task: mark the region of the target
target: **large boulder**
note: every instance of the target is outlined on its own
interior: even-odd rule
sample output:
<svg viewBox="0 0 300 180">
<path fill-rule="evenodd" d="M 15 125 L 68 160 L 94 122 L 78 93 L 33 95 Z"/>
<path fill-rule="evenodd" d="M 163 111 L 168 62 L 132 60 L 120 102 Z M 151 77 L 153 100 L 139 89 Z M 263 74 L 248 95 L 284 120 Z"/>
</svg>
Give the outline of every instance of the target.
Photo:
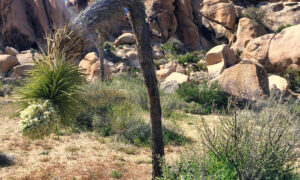
<svg viewBox="0 0 300 180">
<path fill-rule="evenodd" d="M 215 78 L 219 75 L 227 68 L 237 63 L 237 59 L 233 51 L 226 45 L 220 45 L 211 49 L 206 55 L 206 61 L 209 74 L 209 78 L 211 79 Z"/>
<path fill-rule="evenodd" d="M 5 50 L 6 54 L 13 56 L 17 56 L 19 54 L 18 50 L 17 50 L 14 48 L 7 46 Z"/>
<path fill-rule="evenodd" d="M 268 77 L 269 85 L 269 87 L 270 91 L 274 89 L 278 89 L 281 90 L 279 91 L 283 93 L 287 91 L 288 89 L 288 83 L 286 79 L 277 75 L 272 75 Z"/>
<path fill-rule="evenodd" d="M 145 8 L 147 16 L 147 20 L 150 26 L 151 33 L 156 37 L 157 37 L 163 40 L 163 41 L 167 41 L 172 35 L 174 35 L 177 30 L 178 25 L 176 17 L 174 13 L 175 9 L 175 8 L 174 4 L 175 0 L 146 0 L 145 3 Z"/>
<path fill-rule="evenodd" d="M 295 25 L 300 24 L 300 17 L 299 19 L 300 13 L 300 2 L 297 0 L 294 1 L 296 2 L 287 2 L 269 3 L 265 3 L 260 6 L 259 9 L 265 12 L 265 16 L 263 20 L 265 26 L 270 29 L 274 31 L 276 31 L 277 30 L 279 26 L 288 24 Z"/>
<path fill-rule="evenodd" d="M 96 53 L 92 52 L 86 55 L 83 60 L 79 63 L 79 67 L 83 69 L 83 72 L 87 75 L 87 79 L 88 81 L 92 81 L 96 80 L 100 78 L 100 71 L 101 67 L 100 62 Z M 111 70 L 109 65 L 105 61 L 104 66 L 104 75 L 106 79 L 109 79 L 111 76 Z"/>
<path fill-rule="evenodd" d="M 18 62 L 22 65 L 30 63 L 34 63 L 33 57 L 34 58 L 32 54 L 31 53 L 27 53 L 25 54 L 18 54 L 17 56 Z"/>
<path fill-rule="evenodd" d="M 288 68 L 289 69 L 296 70 L 300 68 L 300 43 L 299 39 L 300 35 L 300 25 L 298 25 L 286 29 L 282 31 L 282 32 L 275 35 L 275 36 L 270 43 L 269 51 L 268 52 L 268 56 L 270 64 L 273 66 L 274 71 L 280 73 L 280 74 L 284 74 Z"/>
<path fill-rule="evenodd" d="M 181 84 L 185 82 L 188 82 L 189 81 L 189 77 L 187 75 L 180 73 L 174 72 L 172 73 L 167 77 L 165 81 L 174 81 L 172 80 L 179 82 L 177 83 Z"/>
<path fill-rule="evenodd" d="M 261 99 L 268 95 L 269 95 L 269 86 L 267 73 L 265 69 L 261 65 L 250 60 L 244 60 L 239 63 L 227 69 L 217 78 L 211 81 L 213 82 L 217 81 L 224 91 L 235 96 L 246 99 L 253 100 Z"/>
<path fill-rule="evenodd" d="M 34 63 L 26 63 L 28 64 L 18 65 L 14 67 L 13 68 L 13 72 L 14 76 L 19 76 L 17 77 L 25 76 L 28 71 L 32 69 L 33 69 L 34 65 Z"/>
<path fill-rule="evenodd" d="M 248 18 L 241 18 L 239 21 L 236 38 L 236 42 L 234 43 L 232 47 L 235 51 L 239 51 L 242 52 L 249 42 L 250 40 L 261 36 L 267 34 L 267 32 L 263 26 L 255 21 Z"/>
<path fill-rule="evenodd" d="M 114 43 L 115 45 L 116 46 L 117 46 L 121 44 L 134 44 L 136 41 L 135 35 L 132 33 L 125 33 L 123 34 L 116 39 Z"/>
<path fill-rule="evenodd" d="M 268 57 L 269 46 L 271 41 L 275 35 L 274 33 L 272 34 L 267 34 L 257 38 L 250 40 L 250 41 L 244 50 L 242 55 L 243 59 L 254 59 L 258 60 L 259 63 L 264 66 L 267 71 L 270 72 L 274 71 L 273 68 L 273 67 L 270 63 Z"/>
<path fill-rule="evenodd" d="M 6 73 L 9 70 L 18 64 L 18 61 L 16 57 L 15 56 L 7 55 L 0 55 L 0 74 Z"/>
<path fill-rule="evenodd" d="M 179 88 L 179 84 L 176 80 L 172 80 L 170 81 L 165 81 L 161 82 L 160 87 L 165 93 L 170 93 L 168 94 L 174 93 L 177 91 L 175 90 Z"/>
<path fill-rule="evenodd" d="M 176 9 L 175 14 L 177 18 L 178 24 L 178 31 L 180 39 L 184 42 L 184 44 L 188 46 L 193 49 L 196 49 L 200 47 L 200 40 L 198 28 L 196 24 L 194 22 L 194 18 L 192 5 L 191 0 L 177 0 L 175 4 L 176 5 Z"/>
<path fill-rule="evenodd" d="M 49 32 L 55 27 L 59 27 L 66 23 L 69 19 L 69 15 L 65 5 L 64 1 L 60 0 L 43 0 L 45 1 L 37 0 L 5 0 L 0 2 L 0 13 L 2 24 L 2 34 L 4 45 L 12 46 L 19 50 L 28 49 L 32 47 L 37 47 L 38 44 L 42 46 L 45 42 L 44 35 Z"/>
<path fill-rule="evenodd" d="M 229 29 L 233 30 L 234 28 L 236 17 L 235 9 L 233 4 L 228 1 L 230 0 L 204 0 L 203 4 L 202 5 L 199 10 L 200 10 L 200 13 L 206 18 L 210 20 L 218 23 L 224 26 Z"/>
</svg>

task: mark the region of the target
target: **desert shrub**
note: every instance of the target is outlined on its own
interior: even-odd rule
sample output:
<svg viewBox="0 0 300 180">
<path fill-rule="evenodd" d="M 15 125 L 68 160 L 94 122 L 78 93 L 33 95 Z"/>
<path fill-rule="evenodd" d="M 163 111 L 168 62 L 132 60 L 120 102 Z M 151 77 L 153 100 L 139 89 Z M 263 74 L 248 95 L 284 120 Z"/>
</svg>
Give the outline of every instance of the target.
<svg viewBox="0 0 300 180">
<path fill-rule="evenodd" d="M 163 92 L 161 92 L 161 101 L 162 115 L 165 117 L 170 117 L 176 110 L 180 110 L 186 106 L 187 106 L 187 103 L 181 98 L 176 94 L 166 94 Z"/>
<path fill-rule="evenodd" d="M 299 70 L 294 70 L 294 71 L 290 69 L 288 69 L 284 77 L 288 80 L 289 84 L 289 88 L 294 91 L 299 92 L 300 92 L 300 70 L 298 69 Z"/>
<path fill-rule="evenodd" d="M 191 53 L 187 53 L 183 55 L 179 56 L 178 61 L 179 63 L 183 65 L 187 63 L 197 63 L 200 59 L 198 56 L 198 52 L 194 51 L 196 52 Z"/>
<path fill-rule="evenodd" d="M 276 32 L 279 33 L 286 28 L 293 26 L 291 24 L 287 24 L 285 25 L 281 25 L 277 28 Z"/>
<path fill-rule="evenodd" d="M 260 9 L 253 6 L 246 8 L 244 13 L 243 16 L 256 21 L 257 22 L 263 24 L 263 21 L 266 15 L 266 12 L 265 11 Z"/>
<path fill-rule="evenodd" d="M 235 172 L 234 168 L 229 166 L 225 163 L 217 159 L 215 155 L 210 152 L 207 157 L 199 154 L 199 150 L 195 152 L 189 152 L 190 154 L 185 155 L 181 157 L 180 161 L 177 161 L 174 166 L 170 166 L 164 163 L 163 170 L 163 177 L 159 180 L 170 180 L 168 179 L 177 180 L 189 180 L 193 179 L 197 180 L 206 179 L 235 179 Z"/>
<path fill-rule="evenodd" d="M 65 127 L 69 127 L 72 126 L 74 120 L 81 108 L 81 97 L 79 92 L 79 88 L 84 82 L 84 78 L 78 67 L 67 62 L 63 59 L 57 59 L 53 60 L 47 59 L 48 57 L 44 56 L 45 61 L 38 61 L 33 69 L 28 72 L 28 77 L 25 81 L 24 86 L 19 92 L 21 99 L 22 107 L 18 114 L 21 115 L 20 128 L 22 127 L 23 121 L 44 121 L 42 119 L 53 122 L 50 124 L 59 124 Z M 32 136 L 38 138 L 49 134 L 51 130 L 53 130 L 52 126 L 48 126 L 48 130 L 38 124 L 31 124 L 35 127 L 29 129 L 26 127 L 22 129 L 25 134 L 31 134 L 28 130 L 32 129 Z M 49 115 L 47 111 L 53 108 L 57 113 L 59 118 L 51 118 L 56 116 L 51 116 L 52 110 Z M 45 109 L 37 108 L 33 108 L 36 106 L 41 106 L 42 102 L 49 102 L 49 106 L 47 105 Z M 39 137 L 33 135 L 36 129 L 40 129 Z M 28 116 L 22 115 L 28 111 Z"/>
<path fill-rule="evenodd" d="M 203 127 L 200 132 L 203 139 L 203 144 L 207 149 L 208 152 L 213 154 L 216 158 L 228 167 L 233 167 L 235 174 L 235 179 L 292 179 L 292 172 L 296 161 L 299 160 L 299 133 L 297 125 L 299 122 L 299 116 L 295 116 L 295 112 L 290 111 L 290 106 L 278 102 L 275 104 L 271 103 L 259 112 L 249 111 L 251 110 L 236 111 L 231 117 L 220 117 L 217 122 L 212 125 L 203 120 L 201 126 Z"/>
<path fill-rule="evenodd" d="M 0 98 L 2 96 L 3 97 L 11 94 L 14 89 L 14 85 L 10 84 L 2 84 L 0 81 Z"/>
<path fill-rule="evenodd" d="M 85 85 L 82 89 L 84 89 L 83 95 L 84 103 L 86 109 L 76 120 L 75 125 L 78 129 L 85 130 L 93 130 L 97 132 L 102 136 L 110 136 L 114 135 L 118 141 L 134 144 L 138 146 L 151 146 L 150 136 L 151 136 L 150 124 L 144 121 L 142 117 L 147 106 L 147 97 L 145 88 L 142 86 L 143 82 L 139 77 L 130 77 L 121 75 L 121 76 L 115 78 L 110 82 L 105 82 L 99 81 Z M 163 139 L 166 144 L 183 144 L 189 140 L 183 136 L 174 129 L 170 130 L 169 128 L 163 127 Z"/>
<path fill-rule="evenodd" d="M 198 107 L 200 112 L 199 114 L 208 114 L 212 113 L 213 110 L 219 110 L 226 109 L 228 105 L 228 96 L 225 92 L 221 90 L 217 83 L 211 84 L 213 85 L 208 86 L 207 83 L 203 83 L 198 85 L 195 83 L 183 83 L 177 90 L 177 94 L 187 102 L 190 103 L 195 102 L 192 104 L 190 104 L 191 110 L 193 112 L 197 112 Z"/>
<path fill-rule="evenodd" d="M 174 43 L 166 43 L 161 46 L 161 51 L 162 51 L 166 54 L 168 54 L 177 55 L 178 53 L 174 45 Z"/>
<path fill-rule="evenodd" d="M 198 128 L 200 135 L 200 143 L 197 144 L 184 154 L 178 162 L 171 166 L 164 162 L 164 171 L 162 179 L 220 179 L 292 179 L 300 179 L 299 174 L 296 174 L 298 166 L 295 163 L 299 161 L 300 154 L 299 149 L 300 142 L 299 137 L 299 126 L 300 120 L 293 107 L 299 103 L 293 104 L 284 103 L 281 100 L 268 102 L 259 112 L 248 109 L 241 110 L 239 109 L 234 109 L 232 115 L 228 116 L 221 116 L 213 122 L 203 119 L 200 122 Z"/>
<path fill-rule="evenodd" d="M 208 71 L 207 66 L 207 64 L 203 62 L 198 62 L 196 65 L 199 71 Z"/>
</svg>

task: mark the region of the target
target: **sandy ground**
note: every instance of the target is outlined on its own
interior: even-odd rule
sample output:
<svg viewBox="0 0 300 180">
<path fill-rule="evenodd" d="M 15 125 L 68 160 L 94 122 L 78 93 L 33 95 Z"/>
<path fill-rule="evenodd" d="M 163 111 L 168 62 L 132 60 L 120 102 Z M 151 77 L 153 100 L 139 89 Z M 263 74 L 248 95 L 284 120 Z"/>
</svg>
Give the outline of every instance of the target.
<svg viewBox="0 0 300 180">
<path fill-rule="evenodd" d="M 132 145 L 128 145 L 115 142 L 112 137 L 106 138 L 100 137 L 93 133 L 70 134 L 58 137 L 54 135 L 41 140 L 30 141 L 23 137 L 18 131 L 17 127 L 18 119 L 9 117 L 17 110 L 16 104 L 10 103 L 5 105 L 0 105 L 0 151 L 5 154 L 14 158 L 14 165 L 6 167 L 0 168 L 0 179 L 53 179 L 57 180 L 64 179 L 129 179 L 143 180 L 151 178 L 151 153 L 150 148 L 140 148 Z M 186 147 L 167 146 L 165 149 L 166 154 L 166 158 L 169 163 L 175 162 Z M 187 136 L 195 137 L 195 131 L 191 129 L 187 123 L 183 123 L 179 125 L 187 129 Z"/>
</svg>

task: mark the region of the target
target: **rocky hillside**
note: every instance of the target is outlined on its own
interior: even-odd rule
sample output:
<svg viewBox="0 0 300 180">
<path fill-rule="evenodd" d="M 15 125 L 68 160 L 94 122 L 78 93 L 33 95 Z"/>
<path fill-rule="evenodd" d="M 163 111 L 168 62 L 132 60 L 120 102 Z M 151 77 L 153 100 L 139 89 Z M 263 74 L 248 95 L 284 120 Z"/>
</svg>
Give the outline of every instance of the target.
<svg viewBox="0 0 300 180">
<path fill-rule="evenodd" d="M 296 0 L 268 1 L 238 0 L 144 0 L 145 10 L 152 37 L 155 60 L 157 67 L 157 77 L 162 83 L 162 87 L 178 87 L 182 82 L 194 80 L 218 81 L 225 91 L 231 94 L 249 99 L 255 99 L 269 95 L 272 88 L 285 92 L 290 88 L 294 92 L 299 92 L 300 46 L 300 2 Z M 1 1 L 0 8 L 0 23 L 2 51 L 6 55 L 0 55 L 0 67 L 1 73 L 22 76 L 24 71 L 33 67 L 33 60 L 36 52 L 31 51 L 17 52 L 32 48 L 45 47 L 44 35 L 69 22 L 71 17 L 74 16 L 94 2 L 87 0 L 71 0 L 65 3 L 61 0 L 50 0 L 42 1 L 26 0 L 22 1 L 14 0 Z M 110 75 L 126 70 L 126 66 L 140 69 L 134 35 L 130 29 L 130 19 L 125 9 L 115 15 L 113 19 L 107 20 L 105 24 L 104 39 L 109 42 L 104 43 L 106 73 Z M 97 53 L 89 52 L 79 65 L 85 68 L 90 80 L 99 78 L 100 64 L 97 57 Z"/>
</svg>

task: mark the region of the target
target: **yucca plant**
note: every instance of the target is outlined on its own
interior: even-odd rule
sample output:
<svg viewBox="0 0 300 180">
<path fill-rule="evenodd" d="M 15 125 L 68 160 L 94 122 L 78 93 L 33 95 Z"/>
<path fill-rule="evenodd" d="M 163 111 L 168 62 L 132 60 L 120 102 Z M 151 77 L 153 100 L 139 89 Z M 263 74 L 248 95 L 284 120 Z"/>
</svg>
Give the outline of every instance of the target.
<svg viewBox="0 0 300 180">
<path fill-rule="evenodd" d="M 81 108 L 81 99 L 79 91 L 81 86 L 85 81 L 83 74 L 77 66 L 73 63 L 79 56 L 77 50 L 84 49 L 84 44 L 80 44 L 82 37 L 78 34 L 74 34 L 67 25 L 66 27 L 59 29 L 52 35 L 47 37 L 47 49 L 39 60 L 35 61 L 35 65 L 33 69 L 27 72 L 27 78 L 22 89 L 19 93 L 22 107 L 17 114 L 22 118 L 19 125 L 23 134 L 33 139 L 38 138 L 51 134 L 57 126 L 60 125 L 67 128 L 72 127 L 73 121 Z M 81 47 L 75 48 L 76 45 Z"/>
</svg>

